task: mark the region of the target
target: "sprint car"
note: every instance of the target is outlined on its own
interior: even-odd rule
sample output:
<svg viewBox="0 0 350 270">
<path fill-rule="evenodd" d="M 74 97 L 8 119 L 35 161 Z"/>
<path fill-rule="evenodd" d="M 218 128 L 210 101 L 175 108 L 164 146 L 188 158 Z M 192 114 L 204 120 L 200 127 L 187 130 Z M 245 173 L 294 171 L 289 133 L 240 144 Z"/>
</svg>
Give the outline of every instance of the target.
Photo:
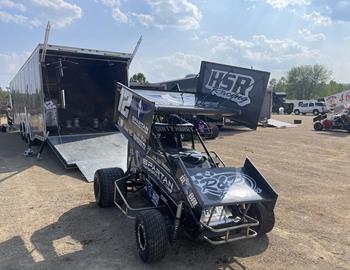
<svg viewBox="0 0 350 270">
<path fill-rule="evenodd" d="M 119 168 L 100 169 L 94 175 L 94 192 L 97 205 L 101 207 L 117 206 L 126 216 L 135 220 L 134 231 L 138 253 L 144 262 L 149 263 L 161 260 L 166 255 L 168 247 L 181 237 L 185 236 L 194 240 L 201 240 L 217 245 L 256 237 L 268 233 L 273 229 L 275 221 L 274 210 L 278 195 L 247 157 L 242 168 L 227 167 L 216 153 L 208 150 L 194 125 L 185 121 L 175 113 L 176 109 L 165 104 L 157 105 L 140 94 L 119 83 L 116 100 L 117 106 L 115 117 L 118 128 L 128 140 L 128 168 L 125 172 Z M 186 106 L 185 111 L 205 110 L 202 108 Z M 183 136 L 190 136 L 190 141 L 182 141 Z M 208 112 L 217 113 L 210 108 Z"/>
</svg>

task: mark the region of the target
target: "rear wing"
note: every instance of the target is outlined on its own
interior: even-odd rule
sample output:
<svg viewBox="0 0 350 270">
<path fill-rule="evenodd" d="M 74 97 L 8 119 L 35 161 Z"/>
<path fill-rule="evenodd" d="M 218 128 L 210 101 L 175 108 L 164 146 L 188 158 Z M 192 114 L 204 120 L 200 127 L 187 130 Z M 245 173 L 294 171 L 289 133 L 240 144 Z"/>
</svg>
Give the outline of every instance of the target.
<svg viewBox="0 0 350 270">
<path fill-rule="evenodd" d="M 197 98 L 196 105 L 203 108 L 215 108 L 217 112 L 217 116 L 226 116 L 230 115 L 231 119 L 252 129 L 256 129 L 263 104 L 269 79 L 270 73 L 268 72 L 238 67 L 203 61 L 202 60 L 199 76 L 194 76 L 177 80 L 158 83 L 163 86 L 168 91 L 174 91 L 176 88 L 179 92 L 195 94 Z"/>
<path fill-rule="evenodd" d="M 201 64 L 200 75 L 198 80 L 197 91 L 203 99 L 198 101 L 211 106 L 215 104 L 224 110 L 240 111 L 240 114 L 232 117 L 232 119 L 253 129 L 256 129 L 258 122 L 260 113 L 263 103 L 269 79 L 270 73 L 262 71 L 208 62 L 203 61 Z"/>
<path fill-rule="evenodd" d="M 132 89 L 120 83 L 117 83 L 115 102 L 114 121 L 117 125 L 119 129 L 128 140 L 139 148 L 139 150 L 146 151 L 147 146 L 149 143 L 153 121 L 155 115 L 184 114 L 189 114 L 194 115 L 198 114 L 203 115 L 233 115 L 238 114 L 241 112 L 230 109 L 223 109 L 198 102 L 198 100 L 204 99 L 196 94 L 183 93 L 146 90 L 138 90 Z"/>
</svg>

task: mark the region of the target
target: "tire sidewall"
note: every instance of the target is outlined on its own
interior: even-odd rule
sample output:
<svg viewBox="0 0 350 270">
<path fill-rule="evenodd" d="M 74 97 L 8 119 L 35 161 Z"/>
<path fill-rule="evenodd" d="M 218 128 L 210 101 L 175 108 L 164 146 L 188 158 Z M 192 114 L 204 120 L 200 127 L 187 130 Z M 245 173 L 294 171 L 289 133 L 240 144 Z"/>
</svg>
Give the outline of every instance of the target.
<svg viewBox="0 0 350 270">
<path fill-rule="evenodd" d="M 94 187 L 94 191 L 95 199 L 96 203 L 100 205 L 101 203 L 101 187 L 100 178 L 95 176 L 96 178 L 94 180 L 94 184 L 93 182 Z"/>
</svg>

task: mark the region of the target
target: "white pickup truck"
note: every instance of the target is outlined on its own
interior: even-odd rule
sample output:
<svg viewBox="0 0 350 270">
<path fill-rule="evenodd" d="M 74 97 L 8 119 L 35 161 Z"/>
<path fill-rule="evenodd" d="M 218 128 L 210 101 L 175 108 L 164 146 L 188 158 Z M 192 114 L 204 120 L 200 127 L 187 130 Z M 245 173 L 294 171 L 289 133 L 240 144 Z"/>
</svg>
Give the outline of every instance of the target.
<svg viewBox="0 0 350 270">
<path fill-rule="evenodd" d="M 324 102 L 307 102 L 305 103 L 304 103 L 300 106 L 294 108 L 294 114 L 298 115 L 301 113 L 304 115 L 308 113 L 312 113 L 313 115 L 317 115 L 321 113 L 324 113 L 328 111 L 326 106 Z"/>
</svg>

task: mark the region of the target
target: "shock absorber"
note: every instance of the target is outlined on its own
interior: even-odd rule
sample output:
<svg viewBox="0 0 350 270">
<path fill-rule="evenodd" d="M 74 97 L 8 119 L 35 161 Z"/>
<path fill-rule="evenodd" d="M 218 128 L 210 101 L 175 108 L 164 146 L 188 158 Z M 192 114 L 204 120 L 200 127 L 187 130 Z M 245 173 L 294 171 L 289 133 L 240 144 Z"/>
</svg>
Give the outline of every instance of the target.
<svg viewBox="0 0 350 270">
<path fill-rule="evenodd" d="M 173 239 L 173 241 L 175 241 L 177 237 L 178 232 L 180 223 L 180 219 L 182 214 L 183 201 L 180 201 L 177 207 L 176 216 L 174 224 Z"/>
</svg>

